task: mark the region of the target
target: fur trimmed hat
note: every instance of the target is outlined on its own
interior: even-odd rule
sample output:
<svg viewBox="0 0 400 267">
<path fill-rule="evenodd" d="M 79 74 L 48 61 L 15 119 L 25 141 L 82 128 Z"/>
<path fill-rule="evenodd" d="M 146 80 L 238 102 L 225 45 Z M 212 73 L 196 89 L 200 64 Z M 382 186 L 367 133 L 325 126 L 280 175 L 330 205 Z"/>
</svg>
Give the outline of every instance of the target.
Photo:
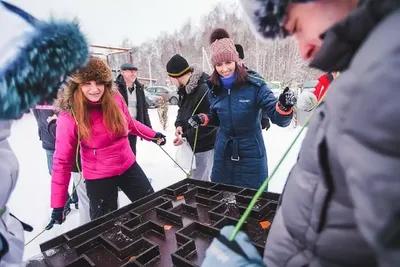
<svg viewBox="0 0 400 267">
<path fill-rule="evenodd" d="M 0 44 L 1 49 L 0 72 L 0 120 L 12 120 L 18 118 L 32 107 L 39 103 L 52 103 L 56 97 L 58 90 L 70 75 L 86 64 L 89 58 L 89 45 L 77 22 L 58 19 L 39 20 L 15 5 L 0 0 L 0 21 L 7 22 L 7 26 L 0 26 L 1 37 Z"/>
<path fill-rule="evenodd" d="M 285 38 L 289 34 L 284 27 L 285 21 L 288 7 L 290 3 L 301 3 L 314 2 L 319 0 L 251 0 L 250 0 L 240 0 L 242 6 L 250 25 L 253 32 L 263 39 Z"/>
<path fill-rule="evenodd" d="M 77 71 L 71 78 L 72 81 L 78 84 L 87 83 L 85 82 L 92 81 L 108 83 L 112 81 L 112 71 L 110 67 L 104 61 L 100 59 L 95 57 L 91 57 L 88 63 L 82 68 Z"/>
<path fill-rule="evenodd" d="M 221 28 L 214 30 L 210 37 L 211 60 L 212 65 L 215 66 L 222 62 L 229 61 L 239 62 L 239 56 L 233 41 L 230 37 L 228 33 L 225 29 Z"/>
</svg>

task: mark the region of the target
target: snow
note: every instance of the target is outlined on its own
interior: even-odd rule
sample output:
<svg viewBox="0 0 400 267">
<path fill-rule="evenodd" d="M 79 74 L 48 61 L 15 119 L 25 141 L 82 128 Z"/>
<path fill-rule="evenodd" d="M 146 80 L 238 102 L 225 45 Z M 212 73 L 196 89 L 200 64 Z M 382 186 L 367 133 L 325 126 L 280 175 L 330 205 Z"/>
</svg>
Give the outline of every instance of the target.
<svg viewBox="0 0 400 267">
<path fill-rule="evenodd" d="M 11 137 L 9 139 L 10 144 L 18 158 L 20 166 L 19 180 L 8 204 L 11 212 L 21 220 L 33 226 L 35 230 L 31 233 L 25 232 L 25 243 L 29 241 L 43 230 L 50 220 L 51 211 L 50 206 L 50 184 L 51 178 L 47 170 L 46 154 L 38 138 L 36 121 L 32 114 L 27 114 L 21 119 L 13 124 Z M 149 178 L 152 178 L 152 185 L 156 191 L 164 188 L 185 178 L 186 176 L 159 147 L 152 142 L 138 141 L 137 149 L 138 153 L 137 160 Z M 295 137 L 299 132 L 301 128 L 282 128 L 272 125 L 268 131 L 263 131 L 267 151 L 269 172 L 271 174 L 273 170 Z M 40 254 L 40 244 L 79 226 L 79 218 L 78 211 L 71 206 L 71 212 L 63 225 L 55 225 L 52 230 L 46 231 L 26 247 L 24 256 L 25 260 Z M 305 132 L 300 137 L 270 182 L 269 191 L 281 193 L 289 173 L 296 160 Z M 154 130 L 163 132 L 167 137 L 167 143 L 163 148 L 174 158 L 176 149 L 172 143 L 174 136 L 174 122 L 177 111 L 177 106 L 169 106 L 169 124 L 166 131 L 162 131 L 156 109 L 149 110 L 151 120 Z M 127 197 L 121 191 L 119 201 L 121 206 L 129 204 Z M 72 182 L 70 191 L 72 191 Z"/>
</svg>

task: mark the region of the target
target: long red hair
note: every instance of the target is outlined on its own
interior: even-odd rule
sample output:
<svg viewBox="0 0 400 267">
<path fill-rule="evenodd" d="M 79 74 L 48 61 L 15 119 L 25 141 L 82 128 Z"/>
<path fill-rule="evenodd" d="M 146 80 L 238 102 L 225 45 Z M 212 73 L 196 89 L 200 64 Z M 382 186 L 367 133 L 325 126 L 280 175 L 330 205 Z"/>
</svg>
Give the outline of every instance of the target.
<svg viewBox="0 0 400 267">
<path fill-rule="evenodd" d="M 103 122 L 107 129 L 110 134 L 118 136 L 123 135 L 127 133 L 127 121 L 120 108 L 117 104 L 113 96 L 112 85 L 111 83 L 107 83 L 101 100 L 101 107 L 103 114 Z M 77 121 L 79 134 L 82 140 L 89 140 L 91 137 L 91 124 L 89 116 L 88 106 L 88 102 L 81 89 L 78 84 L 74 94 L 72 103 L 74 115 Z"/>
</svg>

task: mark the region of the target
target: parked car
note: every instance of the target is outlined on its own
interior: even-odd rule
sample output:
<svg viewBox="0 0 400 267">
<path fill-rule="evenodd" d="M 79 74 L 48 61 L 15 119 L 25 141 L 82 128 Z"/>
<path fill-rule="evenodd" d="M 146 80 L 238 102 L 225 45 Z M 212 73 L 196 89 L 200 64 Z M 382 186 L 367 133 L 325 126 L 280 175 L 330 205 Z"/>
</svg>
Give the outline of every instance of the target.
<svg viewBox="0 0 400 267">
<path fill-rule="evenodd" d="M 144 92 L 145 94 L 146 103 L 148 108 L 157 108 L 162 102 L 162 97 L 160 96 L 155 95 L 151 94 L 145 90 Z"/>
<path fill-rule="evenodd" d="M 313 92 L 315 88 L 318 83 L 318 80 L 310 80 L 312 81 L 308 81 L 304 82 L 301 88 L 301 92 L 308 91 L 309 91 Z"/>
<path fill-rule="evenodd" d="M 177 105 L 179 97 L 178 96 L 177 90 L 162 86 L 150 86 L 145 90 L 148 92 L 153 95 L 155 95 L 163 97 L 166 96 L 170 104 L 175 105 Z"/>
</svg>

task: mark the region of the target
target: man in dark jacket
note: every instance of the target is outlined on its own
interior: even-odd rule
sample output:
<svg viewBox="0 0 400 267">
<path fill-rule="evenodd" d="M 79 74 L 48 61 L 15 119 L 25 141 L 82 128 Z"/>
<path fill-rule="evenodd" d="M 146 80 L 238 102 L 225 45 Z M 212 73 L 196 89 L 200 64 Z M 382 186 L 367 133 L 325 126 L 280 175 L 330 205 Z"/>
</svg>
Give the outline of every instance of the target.
<svg viewBox="0 0 400 267">
<path fill-rule="evenodd" d="M 213 164 L 214 146 L 216 140 L 216 136 L 218 128 L 212 127 L 203 127 L 199 128 L 197 138 L 196 147 L 194 148 L 195 134 L 196 130 L 188 125 L 188 120 L 193 114 L 208 113 L 210 105 L 207 95 L 208 89 L 207 83 L 208 75 L 196 67 L 190 67 L 187 61 L 181 56 L 177 54 L 170 59 L 166 67 L 168 74 L 171 78 L 173 83 L 177 86 L 179 98 L 178 106 L 179 108 L 177 118 L 175 123 L 176 131 L 176 138 L 174 142 L 175 147 L 183 144 L 183 138 L 186 138 L 193 151 L 195 148 L 196 167 L 191 174 L 193 179 L 209 181 Z"/>
<path fill-rule="evenodd" d="M 289 33 L 298 38 L 301 57 L 311 61 L 311 66 L 324 71 L 341 71 L 314 112 L 296 164 L 290 173 L 276 214 L 266 242 L 263 264 L 254 247 L 243 237 L 244 233 L 238 235 L 236 244 L 242 249 L 231 250 L 229 241 L 224 243 L 215 239 L 207 253 L 203 266 L 241 266 L 296 267 L 300 266 L 319 267 L 347 267 L 352 266 L 373 267 L 400 266 L 400 124 L 397 119 L 400 115 L 400 74 L 400 0 L 324 0 L 311 2 L 306 0 L 276 1 L 242 0 L 243 5 L 259 35 L 268 38 Z M 226 237 L 232 233 L 232 228 L 224 228 L 222 234 Z M 274 5 L 279 2 L 280 6 L 274 9 Z"/>
<path fill-rule="evenodd" d="M 262 111 L 261 116 L 261 127 L 267 131 L 270 127 L 270 121 L 268 116 L 265 111 Z M 235 44 L 236 51 L 238 52 L 239 58 L 242 65 L 245 69 L 248 69 L 248 67 L 244 65 L 244 61 L 243 63 L 244 57 L 244 51 L 243 46 L 239 44 Z M 257 75 L 259 75 L 258 72 Z M 260 78 L 262 78 L 261 75 Z"/>
<path fill-rule="evenodd" d="M 133 65 L 129 63 L 126 63 L 121 66 L 121 72 L 116 79 L 116 83 L 119 91 L 123 97 L 128 107 L 130 113 L 133 118 L 146 125 L 151 128 L 151 122 L 149 116 L 145 98 L 144 89 L 140 83 L 137 79 L 137 74 L 138 68 Z M 134 135 L 129 134 L 129 140 L 131 148 L 135 155 L 137 155 L 136 149 L 137 137 Z"/>
</svg>

